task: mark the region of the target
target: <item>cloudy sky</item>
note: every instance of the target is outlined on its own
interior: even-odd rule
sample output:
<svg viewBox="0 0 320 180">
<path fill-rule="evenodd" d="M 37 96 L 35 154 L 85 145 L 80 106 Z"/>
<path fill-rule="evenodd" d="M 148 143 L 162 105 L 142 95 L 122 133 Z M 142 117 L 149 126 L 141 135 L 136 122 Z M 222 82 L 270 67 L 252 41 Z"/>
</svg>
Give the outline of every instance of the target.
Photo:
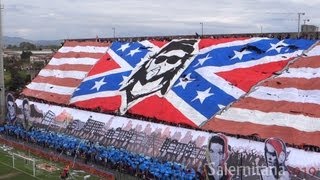
<svg viewBox="0 0 320 180">
<path fill-rule="evenodd" d="M 141 36 L 164 35 L 190 34 L 201 33 L 201 26 L 200 22 L 203 22 L 204 34 L 235 33 L 260 32 L 274 32 L 297 31 L 298 17 L 297 12 L 303 12 L 307 13 L 301 19 L 302 24 L 304 19 L 310 19 L 310 24 L 320 25 L 320 15 L 319 10 L 320 4 L 320 0 L 314 0 L 310 1 L 302 0 L 201 0 L 197 1 L 193 0 L 83 0 L 1 0 L 4 6 L 3 13 L 4 35 L 9 36 L 16 36 L 36 40 L 44 39 L 47 40 L 73 38 L 91 38 L 97 35 L 100 37 L 113 37 L 113 32 L 112 28 L 115 27 L 116 32 L 116 36 Z"/>
</svg>

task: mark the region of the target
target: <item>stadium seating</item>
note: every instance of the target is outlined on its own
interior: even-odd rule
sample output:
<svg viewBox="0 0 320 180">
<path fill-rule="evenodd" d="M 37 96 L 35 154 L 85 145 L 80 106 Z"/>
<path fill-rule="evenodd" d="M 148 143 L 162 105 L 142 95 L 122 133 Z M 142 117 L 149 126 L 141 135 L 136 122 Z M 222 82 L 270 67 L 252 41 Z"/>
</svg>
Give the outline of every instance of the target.
<svg viewBox="0 0 320 180">
<path fill-rule="evenodd" d="M 106 164 L 118 165 L 130 168 L 134 170 L 138 170 L 143 173 L 147 172 L 155 178 L 158 179 L 166 179 L 170 178 L 179 179 L 196 179 L 196 172 L 192 169 L 188 169 L 182 165 L 172 162 L 163 162 L 157 159 L 129 152 L 123 149 L 119 149 L 114 147 L 104 147 L 94 143 L 67 135 L 49 131 L 32 128 L 30 131 L 26 131 L 22 126 L 5 125 L 4 127 L 0 127 L 0 132 L 2 133 L 7 132 L 8 135 L 14 137 L 30 142 L 35 143 L 38 145 L 55 150 L 60 153 L 62 152 L 69 156 L 77 154 L 81 157 L 82 155 L 86 157 L 85 162 L 89 161 L 95 162 L 98 164 Z"/>
</svg>

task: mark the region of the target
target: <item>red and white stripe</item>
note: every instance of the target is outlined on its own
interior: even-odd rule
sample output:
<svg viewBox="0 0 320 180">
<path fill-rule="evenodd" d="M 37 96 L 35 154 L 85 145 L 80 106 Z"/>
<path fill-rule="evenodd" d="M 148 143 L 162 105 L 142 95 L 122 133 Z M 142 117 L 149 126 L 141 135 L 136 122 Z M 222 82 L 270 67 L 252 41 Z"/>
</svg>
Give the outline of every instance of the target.
<svg viewBox="0 0 320 180">
<path fill-rule="evenodd" d="M 290 65 L 288 69 L 278 76 L 270 79 L 262 83 L 253 89 L 251 93 L 247 94 L 244 98 L 235 103 L 229 108 L 206 123 L 202 128 L 232 134 L 249 135 L 258 134 L 261 138 L 276 137 L 282 138 L 288 143 L 298 145 L 311 145 L 320 146 L 320 56 L 320 46 L 316 46 L 311 51 L 306 54 L 311 57 L 304 57 L 297 60 Z"/>
<path fill-rule="evenodd" d="M 60 48 L 45 68 L 42 69 L 34 80 L 23 90 L 23 94 L 30 97 L 33 97 L 57 103 L 68 104 L 72 94 L 86 76 L 91 69 L 98 61 L 107 52 L 109 45 L 108 43 L 94 42 L 85 42 L 67 41 L 62 48 Z"/>
</svg>

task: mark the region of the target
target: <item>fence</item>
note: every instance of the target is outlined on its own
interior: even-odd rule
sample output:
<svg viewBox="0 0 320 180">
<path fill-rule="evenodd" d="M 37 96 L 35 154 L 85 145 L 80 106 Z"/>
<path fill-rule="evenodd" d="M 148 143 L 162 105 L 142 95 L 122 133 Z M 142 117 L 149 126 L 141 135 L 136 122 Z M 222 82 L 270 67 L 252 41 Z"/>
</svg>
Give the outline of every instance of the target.
<svg viewBox="0 0 320 180">
<path fill-rule="evenodd" d="M 54 162 L 57 162 L 65 164 L 73 164 L 73 160 L 66 158 L 63 156 L 57 156 L 55 153 L 51 152 L 46 152 L 37 148 L 27 145 L 12 141 L 0 136 L 0 143 L 3 144 L 14 147 L 15 148 L 23 151 L 30 152 L 35 155 L 42 158 L 47 159 Z M 106 171 L 87 165 L 76 161 L 73 168 L 82 170 L 87 172 L 88 173 L 102 177 L 105 179 L 111 180 L 115 180 L 115 176 L 112 174 Z"/>
</svg>

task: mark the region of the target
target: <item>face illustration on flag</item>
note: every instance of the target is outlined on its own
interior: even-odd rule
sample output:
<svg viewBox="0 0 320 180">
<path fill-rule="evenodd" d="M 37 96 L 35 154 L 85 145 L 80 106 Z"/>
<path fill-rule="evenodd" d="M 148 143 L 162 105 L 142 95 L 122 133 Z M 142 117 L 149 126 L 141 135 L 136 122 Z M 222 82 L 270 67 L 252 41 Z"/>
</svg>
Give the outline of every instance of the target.
<svg viewBox="0 0 320 180">
<path fill-rule="evenodd" d="M 103 109 L 114 111 L 120 108 L 121 103 L 121 99 L 120 90 L 121 88 L 127 80 L 133 70 L 142 62 L 146 61 L 149 57 L 154 55 L 160 50 L 159 46 L 163 46 L 165 43 L 156 41 L 152 42 L 148 41 L 143 41 L 139 42 L 133 42 L 129 43 L 117 42 L 113 42 L 107 53 L 96 64 L 91 70 L 81 84 L 74 93 L 70 101 L 71 103 L 75 103 L 81 106 L 88 106 L 91 108 L 101 107 Z M 88 102 L 92 102 L 93 98 L 95 103 L 91 104 Z"/>
<path fill-rule="evenodd" d="M 193 126 L 199 126 L 227 106 L 238 99 L 251 89 L 257 83 L 271 76 L 275 72 L 282 70 L 287 63 L 312 45 L 314 41 L 290 39 L 281 40 L 270 38 L 220 38 L 222 39 L 174 40 L 167 42 L 145 41 L 128 43 L 124 42 L 113 42 L 106 55 L 97 62 L 73 94 L 70 103 L 80 107 L 93 109 L 98 108 L 108 111 L 119 111 L 123 114 L 128 112 L 169 122 L 187 124 Z"/>
<path fill-rule="evenodd" d="M 180 76 L 183 71 L 183 68 L 187 66 L 191 63 L 191 58 L 197 49 L 197 40 L 177 40 L 169 43 L 162 48 L 159 52 L 152 56 L 139 67 L 133 70 L 133 72 L 120 90 L 123 93 L 122 98 L 122 104 L 120 110 L 123 114 L 130 106 L 134 105 L 137 100 L 143 99 L 153 94 L 157 94 L 159 96 L 164 96 L 168 92 L 175 81 Z"/>
</svg>

